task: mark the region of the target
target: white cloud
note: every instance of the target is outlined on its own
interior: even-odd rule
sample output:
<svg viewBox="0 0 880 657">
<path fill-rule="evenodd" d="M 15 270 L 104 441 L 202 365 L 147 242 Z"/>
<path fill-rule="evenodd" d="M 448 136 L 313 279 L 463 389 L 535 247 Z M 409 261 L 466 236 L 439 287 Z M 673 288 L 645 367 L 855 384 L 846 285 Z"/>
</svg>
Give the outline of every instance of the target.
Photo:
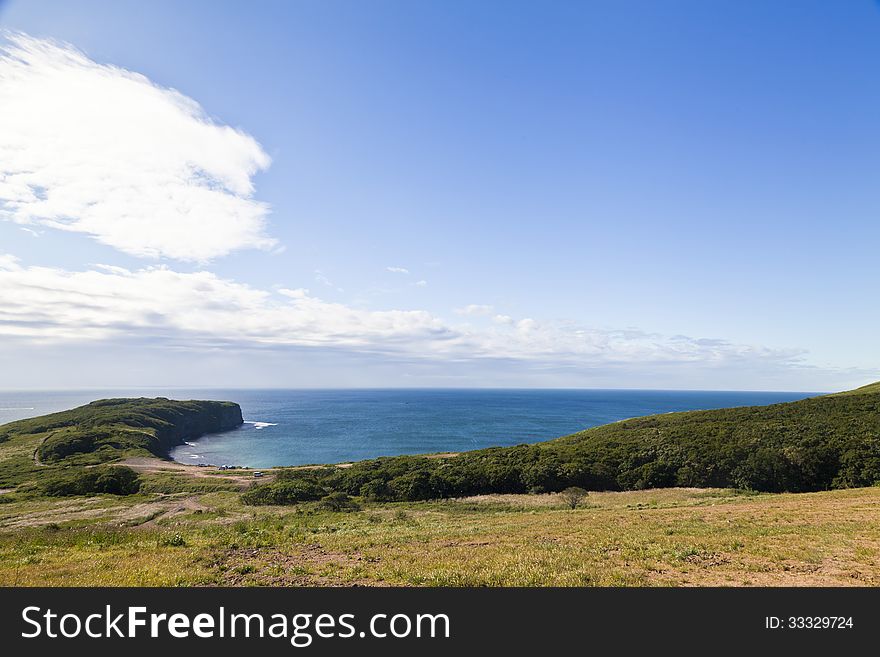
<svg viewBox="0 0 880 657">
<path fill-rule="evenodd" d="M 780 369 L 799 365 L 803 352 L 796 350 L 777 350 L 716 340 L 660 335 L 631 330 L 603 330 L 566 323 L 502 317 L 483 329 L 449 323 L 423 310 L 365 310 L 321 300 L 305 289 L 280 288 L 273 292 L 222 278 L 208 272 L 181 273 L 163 266 L 136 270 L 99 265 L 80 271 L 22 265 L 15 257 L 0 254 L 0 336 L 36 344 L 67 343 L 113 339 L 139 340 L 169 340 L 186 349 L 224 345 L 240 347 L 326 347 L 375 354 L 388 354 L 420 361 L 453 362 L 478 362 L 490 359 L 529 363 L 536 367 L 616 368 L 643 369 L 656 365 L 696 367 L 740 367 L 751 364 Z"/>
<path fill-rule="evenodd" d="M 0 271 L 5 270 L 11 271 L 20 269 L 19 263 L 19 259 L 13 255 L 9 254 L 0 253 Z"/>
<path fill-rule="evenodd" d="M 173 336 L 195 344 L 219 340 L 254 345 L 331 345 L 355 347 L 379 346 L 386 341 L 433 339 L 444 330 L 440 322 L 423 311 L 366 311 L 323 301 L 310 295 L 309 290 L 280 288 L 279 295 L 220 278 L 210 272 L 180 273 L 165 267 L 150 267 L 135 271 L 117 267 L 98 266 L 75 272 L 45 267 L 23 267 L 11 256 L 0 256 L 0 334 L 50 342 L 107 338 L 123 335 L 138 337 Z"/>
<path fill-rule="evenodd" d="M 276 242 L 264 233 L 268 206 L 254 199 L 253 175 L 270 165 L 270 158 L 251 135 L 211 120 L 196 102 L 175 90 L 158 86 L 145 77 L 115 66 L 98 64 L 71 46 L 18 34 L 7 34 L 5 44 L 0 41 L 0 217 L 24 225 L 39 225 L 88 234 L 100 242 L 136 256 L 205 261 L 242 248 L 272 248 Z"/>
<path fill-rule="evenodd" d="M 453 311 L 458 315 L 473 316 L 487 316 L 493 313 L 494 307 L 490 305 L 470 304 L 461 308 L 457 308 Z"/>
<path fill-rule="evenodd" d="M 386 267 L 386 271 L 393 273 L 396 273 L 408 275 L 410 273 L 408 269 L 401 267 L 391 266 Z"/>
<path fill-rule="evenodd" d="M 428 283 L 427 280 L 422 279 L 414 283 L 415 286 L 420 287 L 427 287 Z"/>
</svg>

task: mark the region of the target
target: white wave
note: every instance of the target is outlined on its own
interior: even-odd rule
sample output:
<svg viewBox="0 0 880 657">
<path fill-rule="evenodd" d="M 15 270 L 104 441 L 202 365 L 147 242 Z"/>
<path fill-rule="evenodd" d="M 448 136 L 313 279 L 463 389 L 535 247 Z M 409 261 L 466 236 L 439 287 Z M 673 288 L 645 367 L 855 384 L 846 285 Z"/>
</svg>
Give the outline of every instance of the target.
<svg viewBox="0 0 880 657">
<path fill-rule="evenodd" d="M 252 421 L 246 421 L 245 424 L 253 425 L 254 429 L 258 430 L 270 426 L 277 426 L 277 423 L 266 422 Z"/>
<path fill-rule="evenodd" d="M 197 446 L 196 443 L 188 442 L 189 441 L 184 441 L 185 444 L 189 446 Z"/>
</svg>

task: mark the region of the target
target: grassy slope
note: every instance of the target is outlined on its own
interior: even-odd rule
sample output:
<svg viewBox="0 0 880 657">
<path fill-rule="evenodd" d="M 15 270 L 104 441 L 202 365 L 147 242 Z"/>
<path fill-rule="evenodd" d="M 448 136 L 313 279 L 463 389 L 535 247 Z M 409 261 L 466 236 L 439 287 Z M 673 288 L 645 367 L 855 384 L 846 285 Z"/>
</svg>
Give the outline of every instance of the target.
<svg viewBox="0 0 880 657">
<path fill-rule="evenodd" d="M 591 494 L 585 507 L 569 511 L 552 495 L 497 496 L 440 502 L 373 504 L 356 513 L 326 513 L 309 504 L 292 507 L 243 507 L 234 492 L 198 495 L 111 497 L 0 503 L 0 585 L 511 585 L 880 585 L 880 487 L 818 493 L 741 495 L 732 491 L 679 489 Z"/>
</svg>

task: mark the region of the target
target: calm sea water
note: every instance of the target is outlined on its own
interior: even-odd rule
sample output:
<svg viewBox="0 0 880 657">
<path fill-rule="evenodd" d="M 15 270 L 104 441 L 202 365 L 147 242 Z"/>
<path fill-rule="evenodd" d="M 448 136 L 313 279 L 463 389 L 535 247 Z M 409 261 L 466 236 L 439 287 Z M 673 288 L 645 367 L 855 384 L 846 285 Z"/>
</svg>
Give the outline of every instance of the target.
<svg viewBox="0 0 880 657">
<path fill-rule="evenodd" d="M 379 456 L 465 450 L 546 440 L 593 426 L 642 415 L 689 410 L 776 403 L 804 398 L 813 393 L 601 390 L 151 390 L 25 392 L 0 392 L 0 423 L 71 408 L 99 398 L 130 396 L 162 396 L 179 399 L 224 399 L 240 403 L 246 424 L 233 431 L 206 436 L 176 449 L 171 456 L 184 463 L 236 464 L 257 467 L 340 462 Z"/>
</svg>

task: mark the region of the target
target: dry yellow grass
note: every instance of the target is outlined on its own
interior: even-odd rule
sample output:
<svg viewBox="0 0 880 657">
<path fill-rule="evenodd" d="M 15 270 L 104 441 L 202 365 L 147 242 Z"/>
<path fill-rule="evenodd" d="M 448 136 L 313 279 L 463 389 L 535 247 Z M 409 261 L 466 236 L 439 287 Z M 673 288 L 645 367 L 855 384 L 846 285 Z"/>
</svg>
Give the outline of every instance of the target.
<svg viewBox="0 0 880 657">
<path fill-rule="evenodd" d="M 487 585 L 491 586 L 596 585 L 700 586 L 707 585 L 880 585 L 880 487 L 804 494 L 744 495 L 718 490 L 674 489 L 591 494 L 582 508 L 566 510 L 555 495 L 495 495 L 432 503 L 376 505 L 355 513 L 328 513 L 311 507 L 243 507 L 234 492 L 179 496 L 145 496 L 54 501 L 18 501 L 0 505 L 0 585 L 311 585 Z"/>
</svg>

